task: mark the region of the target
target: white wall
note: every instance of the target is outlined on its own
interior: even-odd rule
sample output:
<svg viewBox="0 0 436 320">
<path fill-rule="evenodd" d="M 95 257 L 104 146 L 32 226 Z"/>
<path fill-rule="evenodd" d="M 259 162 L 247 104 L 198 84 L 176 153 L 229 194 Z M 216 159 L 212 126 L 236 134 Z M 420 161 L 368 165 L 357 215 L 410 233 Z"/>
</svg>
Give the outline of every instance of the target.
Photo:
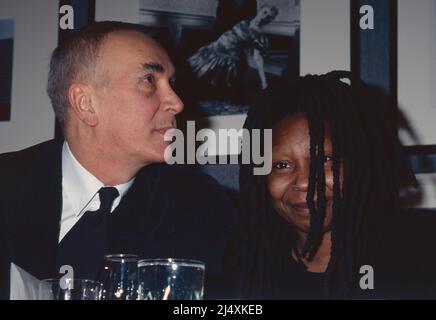
<svg viewBox="0 0 436 320">
<path fill-rule="evenodd" d="M 95 17 L 95 21 L 101 21 L 106 20 L 128 22 L 135 23 L 139 23 L 139 0 L 96 0 Z"/>
<path fill-rule="evenodd" d="M 305 75 L 309 73 L 317 74 L 324 73 L 334 70 L 344 70 L 349 71 L 351 66 L 350 57 L 350 0 L 301 0 L 301 25 L 300 74 Z"/>
<path fill-rule="evenodd" d="M 398 0 L 398 7 L 399 14 L 398 19 L 398 61 L 399 65 L 398 74 L 398 83 L 399 103 L 401 108 L 418 134 L 420 140 L 418 144 L 436 144 L 436 23 L 436 0 L 421 0 L 417 1 L 403 0 Z M 403 142 L 407 144 L 415 144 L 415 142 L 410 140 L 406 135 L 402 135 Z"/>
<path fill-rule="evenodd" d="M 0 0 L 0 19 L 15 19 L 14 32 L 14 58 L 13 63 L 11 121 L 7 122 L 0 122 L 0 153 L 16 150 L 53 138 L 54 134 L 54 116 L 49 99 L 45 91 L 48 71 L 49 56 L 57 44 L 57 19 L 58 1 L 48 0 L 40 0 L 36 1 L 28 0 Z"/>
<path fill-rule="evenodd" d="M 428 174 L 417 174 L 416 177 L 419 183 L 420 187 L 420 191 L 422 194 L 421 202 L 417 204 L 416 207 L 423 208 L 436 208 L 436 173 L 432 173 Z"/>
<path fill-rule="evenodd" d="M 436 0 L 421 0 L 417 1 L 399 0 L 398 5 L 399 14 L 398 19 L 398 91 L 400 107 L 418 135 L 419 140 L 418 144 L 436 144 Z M 423 198 L 418 207 L 436 208 L 436 174 L 421 174 L 417 176 L 423 193 Z M 411 145 L 418 143 L 411 139 L 409 135 L 401 132 L 402 141 L 407 145 Z"/>
<path fill-rule="evenodd" d="M 218 3 L 218 1 L 191 0 L 179 0 L 175 1 L 171 0 L 141 0 L 140 3 L 141 8 L 147 8 L 145 9 L 168 11 L 168 12 L 185 13 L 203 15 L 207 15 L 214 16 L 215 14 Z"/>
</svg>

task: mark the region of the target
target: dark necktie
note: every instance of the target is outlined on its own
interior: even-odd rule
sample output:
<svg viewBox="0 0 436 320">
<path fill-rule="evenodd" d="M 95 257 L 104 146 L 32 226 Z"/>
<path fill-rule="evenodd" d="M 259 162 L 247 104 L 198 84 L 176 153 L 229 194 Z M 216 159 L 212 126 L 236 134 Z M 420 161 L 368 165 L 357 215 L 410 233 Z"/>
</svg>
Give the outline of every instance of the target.
<svg viewBox="0 0 436 320">
<path fill-rule="evenodd" d="M 95 280 L 97 276 L 102 262 L 102 258 L 107 252 L 107 243 L 109 214 L 114 200 L 120 195 L 117 189 L 112 187 L 104 187 L 99 190 L 100 203 L 100 207 L 97 211 L 91 212 L 85 212 L 81 218 L 65 236 L 60 243 L 58 247 L 57 268 L 58 273 L 61 265 L 69 265 L 73 267 L 75 279 L 88 279 Z"/>
</svg>

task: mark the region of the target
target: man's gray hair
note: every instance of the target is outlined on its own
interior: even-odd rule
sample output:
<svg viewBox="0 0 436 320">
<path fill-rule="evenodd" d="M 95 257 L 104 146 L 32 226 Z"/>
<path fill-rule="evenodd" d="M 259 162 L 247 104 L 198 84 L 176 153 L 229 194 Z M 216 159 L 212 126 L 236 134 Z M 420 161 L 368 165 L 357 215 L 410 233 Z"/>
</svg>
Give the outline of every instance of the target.
<svg viewBox="0 0 436 320">
<path fill-rule="evenodd" d="M 63 128 L 66 119 L 69 105 L 68 90 L 73 83 L 85 81 L 89 82 L 94 73 L 97 62 L 98 53 L 101 45 L 108 34 L 118 31 L 128 31 L 145 33 L 144 27 L 137 24 L 109 21 L 104 21 L 91 24 L 78 31 L 73 33 L 67 40 L 56 48 L 52 54 L 50 63 L 50 67 L 47 86 L 47 92 L 50 98 L 56 117 Z"/>
</svg>

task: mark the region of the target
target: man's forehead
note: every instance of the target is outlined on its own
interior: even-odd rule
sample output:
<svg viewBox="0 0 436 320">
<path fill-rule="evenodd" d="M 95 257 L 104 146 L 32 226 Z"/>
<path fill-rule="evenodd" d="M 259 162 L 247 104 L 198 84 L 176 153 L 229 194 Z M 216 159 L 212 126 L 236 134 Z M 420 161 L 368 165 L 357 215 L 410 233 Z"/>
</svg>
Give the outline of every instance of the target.
<svg viewBox="0 0 436 320">
<path fill-rule="evenodd" d="M 145 71 L 162 74 L 167 73 L 168 73 L 171 75 L 173 75 L 175 73 L 174 68 L 170 62 L 167 66 L 162 65 L 161 63 L 153 62 L 146 62 L 141 65 L 142 69 Z"/>
<path fill-rule="evenodd" d="M 117 60 L 116 63 L 120 62 L 118 59 L 127 63 L 133 63 L 139 67 L 137 68 L 151 67 L 148 69 L 153 69 L 152 66 L 155 66 L 154 70 L 150 71 L 159 71 L 160 68 L 162 72 L 174 73 L 174 68 L 172 63 L 165 50 L 154 40 L 150 37 L 139 32 L 131 31 L 117 31 L 109 34 L 101 47 L 102 55 Z"/>
</svg>

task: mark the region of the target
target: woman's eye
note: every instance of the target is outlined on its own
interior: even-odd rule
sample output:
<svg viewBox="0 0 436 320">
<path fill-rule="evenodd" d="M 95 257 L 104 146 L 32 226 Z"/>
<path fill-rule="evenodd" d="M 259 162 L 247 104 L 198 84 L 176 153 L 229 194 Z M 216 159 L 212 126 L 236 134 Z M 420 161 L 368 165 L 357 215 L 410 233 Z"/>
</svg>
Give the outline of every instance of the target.
<svg viewBox="0 0 436 320">
<path fill-rule="evenodd" d="M 324 161 L 326 163 L 333 161 L 332 160 L 332 156 L 325 156 Z"/>
<path fill-rule="evenodd" d="M 278 169 L 288 169 L 293 167 L 288 163 L 286 162 L 279 162 L 273 166 L 275 167 L 273 168 Z"/>
<path fill-rule="evenodd" d="M 153 84 L 155 79 L 154 79 L 153 75 L 147 75 L 143 77 L 143 81 L 148 84 Z"/>
</svg>

